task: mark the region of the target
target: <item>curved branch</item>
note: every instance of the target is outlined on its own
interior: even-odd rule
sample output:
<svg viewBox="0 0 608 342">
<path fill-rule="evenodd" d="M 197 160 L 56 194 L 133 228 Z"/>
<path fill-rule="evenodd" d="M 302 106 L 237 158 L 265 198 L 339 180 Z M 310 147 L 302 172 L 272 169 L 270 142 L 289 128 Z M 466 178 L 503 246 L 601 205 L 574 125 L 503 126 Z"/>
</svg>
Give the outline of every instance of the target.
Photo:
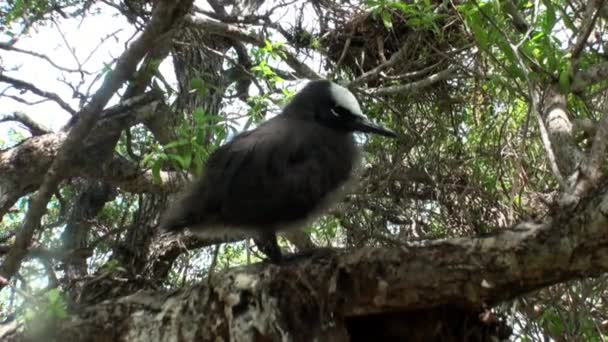
<svg viewBox="0 0 608 342">
<path fill-rule="evenodd" d="M 46 98 L 55 102 L 62 108 L 72 115 L 74 115 L 78 112 L 72 108 L 56 94 L 52 92 L 45 91 L 40 89 L 34 85 L 25 81 L 10 77 L 0 73 L 0 82 L 4 82 L 10 84 L 14 87 L 21 90 L 26 90 L 31 92 L 39 96 Z"/>
<path fill-rule="evenodd" d="M 421 80 L 409 83 L 379 88 L 369 89 L 369 92 L 375 95 L 387 95 L 422 89 L 443 80 L 453 77 L 457 67 L 452 66 L 446 69 L 429 76 Z"/>
<path fill-rule="evenodd" d="M 35 121 L 28 116 L 23 113 L 19 112 L 15 112 L 1 116 L 0 117 L 0 122 L 16 121 L 20 123 L 26 127 L 34 137 L 35 136 L 46 134 L 51 132 L 50 129 Z"/>
</svg>

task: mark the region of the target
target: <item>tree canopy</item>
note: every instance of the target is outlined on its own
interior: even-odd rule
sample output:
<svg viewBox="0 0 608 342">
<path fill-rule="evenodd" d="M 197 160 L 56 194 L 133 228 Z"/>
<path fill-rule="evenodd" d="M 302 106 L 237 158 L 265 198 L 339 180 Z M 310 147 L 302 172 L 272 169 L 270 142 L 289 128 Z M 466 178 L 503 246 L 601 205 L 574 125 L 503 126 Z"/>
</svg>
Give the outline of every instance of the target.
<svg viewBox="0 0 608 342">
<path fill-rule="evenodd" d="M 608 336 L 608 189 L 606 185 L 606 149 L 608 145 L 608 3 L 602 0 L 408 1 L 380 0 L 248 0 L 62 1 L 14 0 L 0 2 L 0 336 L 6 341 L 47 338 L 52 334 L 66 340 L 334 340 L 488 340 L 492 339 L 604 341 Z M 354 91 L 367 116 L 398 133 L 397 140 L 361 136 L 364 155 L 360 182 L 336 207 L 301 231 L 281 234 L 280 244 L 288 253 L 327 246 L 322 252 L 286 264 L 268 265 L 248 239 L 233 241 L 206 240 L 189 235 L 171 236 L 158 232 L 158 219 L 180 190 L 202 173 L 209 154 L 236 134 L 276 114 L 309 79 L 330 78 Z"/>
</svg>

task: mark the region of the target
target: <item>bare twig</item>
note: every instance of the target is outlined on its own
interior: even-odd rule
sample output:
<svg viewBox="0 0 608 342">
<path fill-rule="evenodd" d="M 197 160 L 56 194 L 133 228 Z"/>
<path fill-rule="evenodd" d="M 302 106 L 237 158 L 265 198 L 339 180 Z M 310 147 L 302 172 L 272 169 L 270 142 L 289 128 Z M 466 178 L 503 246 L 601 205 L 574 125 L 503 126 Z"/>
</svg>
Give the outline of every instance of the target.
<svg viewBox="0 0 608 342">
<path fill-rule="evenodd" d="M 374 95 L 387 95 L 405 92 L 414 90 L 418 90 L 427 87 L 436 83 L 454 76 L 454 72 L 459 68 L 452 66 L 448 68 L 437 73 L 431 75 L 424 79 L 417 81 L 409 83 L 398 85 L 372 89 L 368 89 L 368 92 Z"/>
<path fill-rule="evenodd" d="M 246 32 L 237 26 L 214 21 L 204 18 L 197 17 L 190 15 L 186 15 L 186 21 L 192 25 L 196 25 L 203 30 L 208 33 L 230 38 L 234 39 L 260 47 L 265 46 L 265 41 L 263 36 L 250 32 Z M 321 79 L 323 77 L 317 73 L 304 63 L 298 60 L 288 49 L 282 47 L 277 49 L 282 53 L 285 62 L 301 77 L 312 79 Z"/>
<path fill-rule="evenodd" d="M 330 76 L 329 78 L 332 78 L 335 73 L 339 70 L 339 68 L 343 61 L 350 47 L 352 39 L 351 37 L 348 37 L 344 45 L 343 49 L 339 58 L 334 68 L 334 70 Z"/>
<path fill-rule="evenodd" d="M 76 111 L 72 108 L 55 93 L 42 90 L 30 83 L 14 78 L 8 76 L 0 73 L 0 82 L 4 82 L 10 84 L 14 87 L 21 90 L 26 90 L 31 92 L 37 95 L 51 100 L 55 102 L 62 108 L 72 115 L 76 115 Z"/>
<path fill-rule="evenodd" d="M 0 49 L 26 54 L 31 56 L 39 58 L 44 60 L 59 70 L 72 73 L 76 72 L 81 73 L 90 74 L 92 73 L 79 69 L 75 69 L 61 66 L 55 63 L 52 59 L 45 55 L 36 52 L 18 48 L 12 45 L 6 43 L 0 42 Z"/>
<path fill-rule="evenodd" d="M 348 84 L 349 87 L 357 85 L 362 83 L 370 79 L 378 76 L 381 71 L 391 67 L 399 61 L 406 51 L 406 43 L 401 48 L 390 57 L 389 60 L 364 73 Z"/>
</svg>

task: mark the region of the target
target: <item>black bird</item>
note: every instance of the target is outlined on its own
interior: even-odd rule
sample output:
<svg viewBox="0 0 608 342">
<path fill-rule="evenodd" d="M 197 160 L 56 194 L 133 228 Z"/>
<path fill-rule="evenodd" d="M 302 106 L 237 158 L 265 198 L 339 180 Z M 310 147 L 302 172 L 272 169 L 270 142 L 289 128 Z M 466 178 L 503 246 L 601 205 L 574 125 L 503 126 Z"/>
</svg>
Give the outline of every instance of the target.
<svg viewBox="0 0 608 342">
<path fill-rule="evenodd" d="M 347 181 L 352 178 L 359 161 L 359 152 L 353 136 L 354 132 L 373 133 L 395 138 L 395 133 L 371 122 L 365 118 L 354 95 L 346 88 L 326 80 L 310 82 L 296 94 L 280 115 L 264 122 L 255 129 L 241 133 L 212 153 L 206 164 L 203 176 L 192 184 L 167 212 L 161 221 L 161 229 L 168 231 L 180 231 L 187 228 L 194 234 L 207 237 L 230 236 L 234 234 L 253 236 L 259 248 L 274 262 L 278 262 L 282 256 L 276 240 L 276 231 L 299 227 L 318 215 L 334 201 L 338 200 Z"/>
</svg>

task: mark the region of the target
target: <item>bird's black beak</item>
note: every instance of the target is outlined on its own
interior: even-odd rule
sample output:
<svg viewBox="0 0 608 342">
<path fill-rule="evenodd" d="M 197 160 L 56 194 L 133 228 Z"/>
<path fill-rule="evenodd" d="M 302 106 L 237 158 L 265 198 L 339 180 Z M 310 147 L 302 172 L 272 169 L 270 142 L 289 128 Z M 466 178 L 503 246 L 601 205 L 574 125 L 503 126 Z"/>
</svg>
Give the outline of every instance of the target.
<svg viewBox="0 0 608 342">
<path fill-rule="evenodd" d="M 376 134 L 384 136 L 393 138 L 397 137 L 397 134 L 391 130 L 387 129 L 376 124 L 372 122 L 365 117 L 361 115 L 356 115 L 352 123 L 352 127 L 354 131 L 366 133 Z"/>
</svg>

